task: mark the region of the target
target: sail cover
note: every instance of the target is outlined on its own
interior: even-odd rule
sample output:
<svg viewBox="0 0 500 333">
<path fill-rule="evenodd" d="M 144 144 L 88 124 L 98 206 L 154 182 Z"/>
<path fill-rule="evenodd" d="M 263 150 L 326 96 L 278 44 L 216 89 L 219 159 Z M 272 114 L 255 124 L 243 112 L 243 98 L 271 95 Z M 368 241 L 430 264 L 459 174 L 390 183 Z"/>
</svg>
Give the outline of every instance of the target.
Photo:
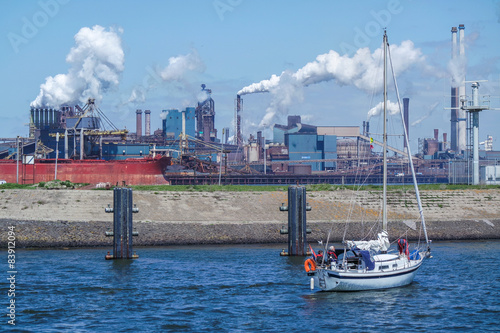
<svg viewBox="0 0 500 333">
<path fill-rule="evenodd" d="M 356 247 L 361 250 L 365 250 L 377 252 L 380 251 L 386 251 L 389 249 L 390 245 L 387 232 L 386 231 L 382 231 L 382 232 L 378 234 L 378 239 L 376 240 L 364 241 L 347 241 L 347 243 L 348 247 L 352 248 Z"/>
</svg>

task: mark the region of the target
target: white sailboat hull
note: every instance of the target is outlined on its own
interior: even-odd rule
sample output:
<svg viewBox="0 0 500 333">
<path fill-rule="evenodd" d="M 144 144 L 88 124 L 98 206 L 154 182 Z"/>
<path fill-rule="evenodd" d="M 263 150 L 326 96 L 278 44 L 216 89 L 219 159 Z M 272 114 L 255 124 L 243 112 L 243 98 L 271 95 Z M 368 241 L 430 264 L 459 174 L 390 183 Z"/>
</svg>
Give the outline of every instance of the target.
<svg viewBox="0 0 500 333">
<path fill-rule="evenodd" d="M 308 273 L 314 280 L 314 287 L 317 287 L 323 291 L 357 291 L 383 289 L 405 286 L 412 283 L 418 269 L 422 263 L 422 259 L 417 260 L 411 260 L 407 261 L 407 267 L 388 270 L 375 270 L 371 271 L 363 270 L 342 270 L 335 268 L 319 268 L 313 273 Z"/>
</svg>

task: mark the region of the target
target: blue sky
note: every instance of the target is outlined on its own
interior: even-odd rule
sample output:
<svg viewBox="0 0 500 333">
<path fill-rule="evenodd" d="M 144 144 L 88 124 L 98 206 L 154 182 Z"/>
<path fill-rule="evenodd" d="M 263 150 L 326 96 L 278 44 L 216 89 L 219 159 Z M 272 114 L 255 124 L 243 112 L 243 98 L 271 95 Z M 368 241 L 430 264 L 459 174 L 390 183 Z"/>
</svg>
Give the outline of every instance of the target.
<svg viewBox="0 0 500 333">
<path fill-rule="evenodd" d="M 29 106 L 40 94 L 40 86 L 50 77 L 69 73 L 71 65 L 65 60 L 76 44 L 75 37 L 82 28 L 100 26 L 119 37 L 123 56 L 117 82 L 101 92 L 99 108 L 119 127 L 135 131 L 135 109 L 152 110 L 152 129 L 161 128 L 160 114 L 163 109 L 195 106 L 202 82 L 211 89 L 216 108 L 216 126 L 221 134 L 222 127 L 233 128 L 234 104 L 236 93 L 245 87 L 282 73 L 295 73 L 321 55 L 334 51 L 340 56 L 352 58 L 358 49 L 367 47 L 372 54 L 381 45 L 383 28 L 387 27 L 390 45 L 401 46 L 407 39 L 413 43 L 412 50 L 420 55 L 418 61 L 409 61 L 398 76 L 401 98 L 410 97 L 411 147 L 416 150 L 416 138 L 433 137 L 433 128 L 449 134 L 450 78 L 448 67 L 451 56 L 451 27 L 464 23 L 466 44 L 466 80 L 482 80 L 480 94 L 491 95 L 491 107 L 500 108 L 500 1 L 414 1 L 402 0 L 380 1 L 271 1 L 257 0 L 155 1 L 105 1 L 51 0 L 29 1 L 1 0 L 0 29 L 2 51 L 0 55 L 2 104 L 0 111 L 0 137 L 28 136 Z M 315 125 L 361 126 L 368 113 L 380 100 L 379 94 L 333 78 L 321 82 L 270 93 L 244 94 L 243 128 L 245 137 L 261 129 L 266 137 L 271 137 L 270 124 L 263 124 L 263 120 L 270 108 L 274 110 L 273 122 L 285 123 L 287 114 L 303 116 L 303 122 Z M 500 149 L 500 111 L 484 111 L 480 117 L 480 141 L 493 134 L 495 149 Z M 180 59 L 185 57 L 196 60 L 196 65 L 180 72 L 182 77 L 161 76 L 174 58 Z M 134 90 L 142 92 L 141 98 L 128 102 Z M 277 95 L 287 93 L 286 99 Z"/>
</svg>

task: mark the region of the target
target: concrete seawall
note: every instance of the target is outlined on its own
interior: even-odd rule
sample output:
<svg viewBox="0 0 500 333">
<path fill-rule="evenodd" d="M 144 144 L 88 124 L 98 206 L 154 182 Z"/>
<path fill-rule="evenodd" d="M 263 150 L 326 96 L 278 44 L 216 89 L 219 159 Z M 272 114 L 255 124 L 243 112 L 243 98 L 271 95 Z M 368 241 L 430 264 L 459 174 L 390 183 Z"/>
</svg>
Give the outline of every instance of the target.
<svg viewBox="0 0 500 333">
<path fill-rule="evenodd" d="M 269 243 L 286 243 L 288 236 L 279 234 L 279 229 L 287 223 L 287 213 L 279 211 L 278 207 L 287 201 L 287 192 L 152 192 L 134 191 L 134 201 L 140 212 L 134 215 L 134 229 L 140 233 L 133 241 L 135 245 L 206 244 Z M 105 237 L 105 231 L 112 231 L 112 214 L 106 214 L 103 209 L 113 202 L 113 191 L 72 190 L 1 190 L 0 198 L 0 248 L 7 247 L 7 226 L 15 226 L 17 248 L 34 247 L 111 246 L 113 238 Z M 421 191 L 429 238 L 435 240 L 484 239 L 500 239 L 500 190 Z M 325 240 L 330 228 L 333 241 L 340 242 L 345 234 L 347 239 L 357 239 L 365 236 L 380 219 L 380 191 L 343 191 L 307 192 L 307 200 L 313 210 L 307 213 L 308 226 L 313 232 L 307 236 L 309 241 Z M 419 215 L 412 192 L 391 191 L 388 198 L 389 208 L 388 212 L 390 235 L 396 239 L 401 236 L 416 240 L 420 234 Z"/>
</svg>

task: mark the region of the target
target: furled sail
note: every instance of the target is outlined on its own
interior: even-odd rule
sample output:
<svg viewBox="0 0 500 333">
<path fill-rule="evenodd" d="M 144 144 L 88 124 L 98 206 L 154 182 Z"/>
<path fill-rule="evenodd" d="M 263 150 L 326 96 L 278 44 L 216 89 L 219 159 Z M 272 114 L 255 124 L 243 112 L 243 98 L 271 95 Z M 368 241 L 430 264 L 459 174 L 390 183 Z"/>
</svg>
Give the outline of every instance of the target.
<svg viewBox="0 0 500 333">
<path fill-rule="evenodd" d="M 387 231 L 383 231 L 378 234 L 378 240 L 362 241 L 347 241 L 348 247 L 353 248 L 355 247 L 361 250 L 366 250 L 375 252 L 379 252 L 379 251 L 383 252 L 389 250 L 390 244 Z"/>
</svg>

